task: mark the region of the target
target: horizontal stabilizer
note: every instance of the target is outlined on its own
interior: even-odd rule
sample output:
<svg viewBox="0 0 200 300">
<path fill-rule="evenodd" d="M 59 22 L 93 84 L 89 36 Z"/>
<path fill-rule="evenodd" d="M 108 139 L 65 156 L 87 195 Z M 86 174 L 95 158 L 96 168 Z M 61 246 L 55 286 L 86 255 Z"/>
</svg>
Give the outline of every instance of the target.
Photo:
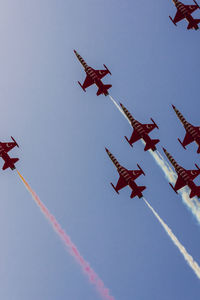
<svg viewBox="0 0 200 300">
<path fill-rule="evenodd" d="M 102 94 L 106 95 L 107 97 L 108 93 L 108 89 L 112 87 L 112 85 L 110 84 L 106 85 L 103 85 L 103 89 L 102 87 L 99 88 L 97 92 L 97 96 L 101 95 Z"/>
<path fill-rule="evenodd" d="M 108 89 L 112 87 L 112 85 L 110 84 L 106 84 L 108 85 L 104 85 L 104 89 L 108 90 Z"/>
<path fill-rule="evenodd" d="M 189 197 L 192 198 L 196 195 L 196 191 L 195 190 L 191 190 Z"/>
<path fill-rule="evenodd" d="M 4 170 L 8 168 L 9 168 L 9 163 L 7 162 L 5 162 L 2 168 Z"/>
<path fill-rule="evenodd" d="M 10 167 L 13 171 L 15 169 L 15 165 L 14 164 L 20 159 L 18 158 L 13 158 L 9 159 L 9 160 L 4 163 L 6 164 L 4 164 L 2 169 L 4 170 Z"/>
<path fill-rule="evenodd" d="M 198 196 L 196 197 L 200 198 L 200 186 L 196 186 L 193 188 L 192 189 L 189 196 L 191 198 L 193 198 L 194 196 Z"/>
<path fill-rule="evenodd" d="M 150 141 L 151 142 L 146 143 L 144 150 L 145 151 L 149 150 L 150 149 L 153 151 L 157 150 L 156 149 L 155 145 L 161 140 L 158 139 L 154 139 Z"/>
<path fill-rule="evenodd" d="M 189 23 L 187 29 L 190 30 L 188 29 L 193 29 L 193 27 L 196 31 L 198 28 L 198 24 L 200 23 L 200 19 L 194 19 L 193 21 Z"/>
<path fill-rule="evenodd" d="M 144 186 L 140 186 L 138 187 L 137 188 L 137 189 L 133 191 L 132 192 L 130 197 L 131 199 L 135 197 L 136 196 L 140 197 L 139 198 L 143 197 L 142 192 L 142 191 L 146 189 L 146 187 Z"/>
</svg>

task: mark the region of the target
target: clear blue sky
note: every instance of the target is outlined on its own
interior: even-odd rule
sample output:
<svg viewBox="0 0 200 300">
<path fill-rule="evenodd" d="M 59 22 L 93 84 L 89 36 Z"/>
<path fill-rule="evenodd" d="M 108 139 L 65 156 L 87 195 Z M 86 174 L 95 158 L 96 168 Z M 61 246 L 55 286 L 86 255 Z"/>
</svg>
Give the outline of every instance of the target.
<svg viewBox="0 0 200 300">
<path fill-rule="evenodd" d="M 90 87 L 85 94 L 78 85 L 76 80 L 84 81 L 85 74 L 72 49 L 76 49 L 91 66 L 100 70 L 105 62 L 112 74 L 103 80 L 113 85 L 110 93 L 115 99 L 122 102 L 139 121 L 147 123 L 152 116 L 161 129 L 154 131 L 150 136 L 161 139 L 161 144 L 186 168 L 192 169 L 195 162 L 199 164 L 199 157 L 196 153 L 197 146 L 193 143 L 185 152 L 176 139 L 184 137 L 184 130 L 171 107 L 172 102 L 192 124 L 200 125 L 199 112 L 199 32 L 186 30 L 187 23 L 183 21 L 176 27 L 170 22 L 168 15 L 174 16 L 176 11 L 172 1 L 142 1 L 87 0 L 83 1 L 45 0 L 8 0 L 0 2 L 0 94 L 1 102 L 0 133 L 1 141 L 7 141 L 12 134 L 21 147 L 12 151 L 11 156 L 20 158 L 18 168 L 76 244 L 81 253 L 103 280 L 116 300 L 180 300 L 187 300 L 199 297 L 200 289 L 199 281 L 152 214 L 141 199 L 129 199 L 130 189 L 124 189 L 119 196 L 114 192 L 109 183 L 117 183 L 118 175 L 103 147 L 107 146 L 123 166 L 133 170 L 138 162 L 146 172 L 146 177 L 140 177 L 137 182 L 148 187 L 144 195 L 196 260 L 200 264 L 199 226 L 180 198 L 173 191 L 150 155 L 144 152 L 142 143 L 138 142 L 132 149 L 124 139 L 124 135 L 130 136 L 131 128 L 107 97 L 96 95 L 96 87 Z M 101 299 L 98 294 L 88 281 L 42 215 L 14 172 L 9 170 L 0 173 L 1 200 L 0 205 L 0 233 L 1 239 L 0 262 L 0 300 L 58 300 Z M 198 10 L 194 15 L 200 18 Z"/>
</svg>

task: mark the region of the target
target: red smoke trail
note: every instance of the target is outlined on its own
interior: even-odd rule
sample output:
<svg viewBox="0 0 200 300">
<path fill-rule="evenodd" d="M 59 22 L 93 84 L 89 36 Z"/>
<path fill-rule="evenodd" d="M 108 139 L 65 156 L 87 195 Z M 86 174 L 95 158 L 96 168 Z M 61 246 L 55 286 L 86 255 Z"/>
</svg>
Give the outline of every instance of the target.
<svg viewBox="0 0 200 300">
<path fill-rule="evenodd" d="M 36 203 L 39 207 L 42 213 L 43 213 L 50 223 L 55 231 L 59 236 L 62 240 L 69 250 L 71 255 L 75 258 L 76 262 L 80 265 L 83 271 L 87 276 L 89 279 L 90 283 L 92 283 L 96 287 L 102 298 L 102 299 L 107 300 L 115 300 L 114 297 L 109 294 L 109 290 L 105 286 L 103 282 L 95 272 L 90 266 L 88 262 L 84 260 L 84 259 L 79 252 L 77 248 L 73 243 L 70 238 L 65 232 L 62 228 L 60 224 L 56 221 L 55 217 L 52 215 L 41 201 L 37 195 L 32 189 L 20 173 L 17 170 L 17 172 L 25 186 L 30 193 L 32 197 Z"/>
</svg>

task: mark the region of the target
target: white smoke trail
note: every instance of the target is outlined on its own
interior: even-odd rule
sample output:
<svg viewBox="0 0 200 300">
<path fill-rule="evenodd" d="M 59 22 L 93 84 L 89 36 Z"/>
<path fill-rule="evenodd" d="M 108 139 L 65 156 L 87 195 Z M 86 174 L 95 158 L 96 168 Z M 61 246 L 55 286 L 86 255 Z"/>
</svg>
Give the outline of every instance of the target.
<svg viewBox="0 0 200 300">
<path fill-rule="evenodd" d="M 180 242 L 169 227 L 168 226 L 161 218 L 158 214 L 143 196 L 143 199 L 154 215 L 160 223 L 168 235 L 171 239 L 174 244 L 179 250 L 188 264 L 192 269 L 198 278 L 199 280 L 200 278 L 200 268 L 198 264 L 193 258 L 187 251 L 183 245 Z"/>
<path fill-rule="evenodd" d="M 183 202 L 192 213 L 195 217 L 199 224 L 200 224 L 200 206 L 199 202 L 196 197 L 195 197 L 191 199 L 189 196 L 189 191 L 188 187 L 184 187 L 178 191 L 182 198 L 182 200 Z M 150 150 L 150 153 L 158 165 L 160 166 L 164 173 L 167 179 L 173 184 L 175 184 L 177 177 L 177 175 L 171 168 L 159 152 L 159 151 L 152 152 L 154 151 Z"/>
<path fill-rule="evenodd" d="M 127 120 L 131 126 L 131 123 L 124 112 L 120 106 L 113 98 L 109 93 L 109 96 L 111 100 L 117 108 L 123 115 Z"/>
<path fill-rule="evenodd" d="M 160 153 L 158 150 L 154 151 L 150 150 L 148 150 L 154 159 L 157 164 L 162 170 L 164 172 L 165 176 L 170 182 L 170 183 L 175 184 L 177 177 L 177 175 L 173 170 L 168 163 Z M 189 196 L 189 188 L 185 187 L 178 191 L 181 196 L 183 202 L 192 213 L 195 217 L 199 224 L 200 224 L 200 204 L 197 198 L 193 196 L 192 200 Z M 131 123 L 123 111 L 118 103 L 109 95 L 110 98 L 115 105 L 118 109 L 128 121 L 131 126 Z M 142 142 L 144 143 L 143 139 Z"/>
</svg>

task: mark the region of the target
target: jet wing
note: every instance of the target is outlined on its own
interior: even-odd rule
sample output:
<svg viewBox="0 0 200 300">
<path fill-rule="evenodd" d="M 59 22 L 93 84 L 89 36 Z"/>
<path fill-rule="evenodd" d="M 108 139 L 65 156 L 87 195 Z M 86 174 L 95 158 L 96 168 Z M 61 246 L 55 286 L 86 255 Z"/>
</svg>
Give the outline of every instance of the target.
<svg viewBox="0 0 200 300">
<path fill-rule="evenodd" d="M 13 149 L 16 145 L 16 143 L 14 142 L 3 143 L 1 141 L 0 145 L 0 148 L 4 148 L 3 149 L 6 153 Z"/>
<path fill-rule="evenodd" d="M 129 142 L 131 143 L 129 144 L 132 144 L 141 139 L 140 135 L 134 130 L 131 137 Z"/>
<path fill-rule="evenodd" d="M 95 72 L 99 79 L 101 79 L 106 76 L 109 72 L 108 70 L 95 70 Z"/>
<path fill-rule="evenodd" d="M 175 192 L 176 191 L 182 188 L 186 185 L 185 181 L 179 176 L 178 177 L 176 183 L 174 187 Z"/>
<path fill-rule="evenodd" d="M 93 79 L 89 76 L 87 75 L 84 82 L 82 86 L 83 88 L 84 89 L 85 89 L 92 85 L 93 83 L 94 85 L 94 83 Z"/>
<path fill-rule="evenodd" d="M 135 180 L 136 179 L 144 173 L 140 170 L 128 170 L 129 175 L 130 175 L 132 180 Z"/>
<path fill-rule="evenodd" d="M 156 126 L 153 124 L 143 124 L 143 127 L 146 133 L 150 133 Z"/>
<path fill-rule="evenodd" d="M 200 170 L 187 170 L 188 175 L 189 175 L 192 180 L 195 179 L 199 174 L 200 176 Z"/>
<path fill-rule="evenodd" d="M 189 12 L 189 14 L 193 13 L 194 11 L 198 9 L 198 6 L 196 5 L 185 5 L 185 7 Z"/>
<path fill-rule="evenodd" d="M 174 18 L 173 22 L 176 23 L 177 23 L 183 19 L 184 19 L 184 15 L 179 11 L 178 10 Z"/>
<path fill-rule="evenodd" d="M 182 143 L 185 147 L 186 146 L 194 141 L 193 137 L 188 133 L 187 132 Z"/>
<path fill-rule="evenodd" d="M 121 176 L 120 176 L 115 189 L 118 191 L 122 189 L 128 185 L 128 184 L 125 179 Z"/>
</svg>

